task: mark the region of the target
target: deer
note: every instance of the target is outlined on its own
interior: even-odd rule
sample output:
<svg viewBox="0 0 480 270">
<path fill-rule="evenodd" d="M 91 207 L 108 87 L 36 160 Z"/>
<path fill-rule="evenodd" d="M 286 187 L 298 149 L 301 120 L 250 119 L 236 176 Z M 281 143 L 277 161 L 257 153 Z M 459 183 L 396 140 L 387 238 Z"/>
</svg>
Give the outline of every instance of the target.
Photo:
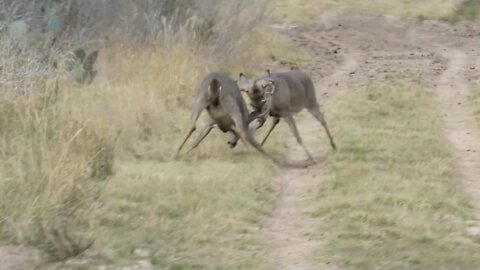
<svg viewBox="0 0 480 270">
<path fill-rule="evenodd" d="M 271 73 L 269 69 L 264 76 L 250 83 L 246 76 L 241 72 L 239 76 L 239 84 L 241 91 L 246 93 L 251 102 L 251 105 L 254 110 L 250 116 L 251 128 L 256 129 L 260 128 L 265 123 L 268 116 L 273 118 L 272 124 L 269 130 L 260 145 L 263 146 L 270 135 L 282 118 L 286 120 L 291 131 L 294 135 L 298 144 L 300 144 L 311 162 L 315 162 L 312 156 L 305 146 L 299 133 L 293 114 L 301 111 L 306 108 L 310 114 L 319 121 L 325 130 L 329 138 L 331 146 L 335 152 L 337 148 L 324 116 L 320 110 L 319 104 L 316 98 L 316 91 L 311 77 L 306 73 L 297 69 L 293 69 L 289 71 L 281 73 Z"/>
<path fill-rule="evenodd" d="M 215 72 L 207 75 L 200 84 L 197 90 L 197 94 L 191 112 L 191 127 L 185 138 L 172 158 L 176 158 L 188 140 L 196 129 L 196 123 L 204 110 L 208 112 L 210 118 L 207 124 L 202 130 L 193 144 L 187 152 L 188 153 L 197 147 L 215 127 L 219 128 L 223 133 L 231 133 L 232 138 L 229 142 L 230 145 L 241 139 L 245 145 L 251 145 L 265 157 L 271 160 L 276 164 L 282 166 L 287 165 L 264 151 L 262 147 L 254 138 L 252 130 L 249 127 L 249 113 L 247 107 L 237 83 L 225 73 Z"/>
</svg>

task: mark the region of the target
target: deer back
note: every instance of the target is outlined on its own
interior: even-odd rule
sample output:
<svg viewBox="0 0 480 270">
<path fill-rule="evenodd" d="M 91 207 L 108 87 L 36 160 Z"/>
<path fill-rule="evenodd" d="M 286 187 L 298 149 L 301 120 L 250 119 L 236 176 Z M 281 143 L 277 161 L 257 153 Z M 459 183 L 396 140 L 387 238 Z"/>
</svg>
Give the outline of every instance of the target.
<svg viewBox="0 0 480 270">
<path fill-rule="evenodd" d="M 292 70 L 292 71 L 280 73 L 272 73 L 272 77 L 276 80 L 276 92 L 274 96 L 274 104 L 277 98 L 279 100 L 284 101 L 285 92 L 288 92 L 289 104 L 289 108 L 290 112 L 297 112 L 305 108 L 310 108 L 317 107 L 318 103 L 316 98 L 315 89 L 314 85 L 309 75 L 301 71 L 297 70 Z M 278 90 L 278 97 L 276 97 Z"/>
</svg>

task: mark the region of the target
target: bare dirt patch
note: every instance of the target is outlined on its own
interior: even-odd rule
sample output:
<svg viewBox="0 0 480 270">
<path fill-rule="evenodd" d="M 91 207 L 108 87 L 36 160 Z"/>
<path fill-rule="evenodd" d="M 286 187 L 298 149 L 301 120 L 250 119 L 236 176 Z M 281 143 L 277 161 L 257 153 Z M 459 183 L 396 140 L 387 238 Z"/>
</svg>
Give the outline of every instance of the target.
<svg viewBox="0 0 480 270">
<path fill-rule="evenodd" d="M 321 240 L 314 238 L 314 233 L 318 225 L 318 220 L 310 215 L 314 211 L 315 204 L 313 203 L 317 195 L 318 185 L 318 176 L 322 170 L 321 164 L 303 170 L 299 169 L 284 169 L 280 170 L 277 180 L 281 187 L 280 193 L 274 209 L 270 217 L 267 221 L 263 229 L 267 237 L 269 250 L 273 260 L 275 261 L 276 269 L 297 269 L 301 270 L 328 269 L 334 269 L 328 261 L 323 262 L 319 262 L 312 257 L 315 249 L 321 244 Z M 302 133 L 304 141 L 307 143 L 313 139 L 318 138 L 322 131 L 320 125 L 311 125 L 309 120 L 298 121 L 298 126 Z M 303 148 L 301 148 L 292 137 L 288 143 L 290 161 L 295 162 L 304 161 L 306 158 Z M 325 154 L 317 148 L 313 153 L 314 157 L 317 161 L 322 161 Z"/>
<path fill-rule="evenodd" d="M 464 75 L 469 63 L 467 55 L 463 51 L 452 49 L 448 49 L 444 54 L 449 60 L 449 64 L 447 69 L 441 76 L 437 89 L 438 96 L 444 118 L 445 132 L 455 151 L 456 163 L 465 191 L 471 199 L 474 206 L 480 211 L 480 182 L 478 181 L 480 176 L 480 137 L 475 120 L 470 113 L 465 107 L 471 94 L 471 89 L 469 84 Z M 473 220 L 470 225 L 469 231 L 471 234 L 480 235 L 480 229 L 478 220 Z M 480 218 L 480 212 L 477 212 L 477 218 Z"/>
</svg>

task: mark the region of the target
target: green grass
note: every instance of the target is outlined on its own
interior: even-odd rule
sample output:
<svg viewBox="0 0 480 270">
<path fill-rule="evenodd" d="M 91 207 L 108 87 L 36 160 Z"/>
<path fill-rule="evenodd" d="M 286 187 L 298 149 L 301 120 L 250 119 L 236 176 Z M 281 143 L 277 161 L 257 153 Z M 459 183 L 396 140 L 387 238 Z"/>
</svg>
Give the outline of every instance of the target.
<svg viewBox="0 0 480 270">
<path fill-rule="evenodd" d="M 372 87 L 365 90 L 345 93 L 327 107 L 340 149 L 338 153 L 329 157 L 325 165 L 318 197 L 318 208 L 314 214 L 323 220 L 322 227 L 318 229 L 318 235 L 322 235 L 325 246 L 317 252 L 320 258 L 333 258 L 340 267 L 348 269 L 478 269 L 480 265 L 480 254 L 473 250 L 480 250 L 480 238 L 466 235 L 466 220 L 472 219 L 472 209 L 457 185 L 452 156 L 447 142 L 442 133 L 438 112 L 433 96 L 421 90 L 383 89 Z"/>
<path fill-rule="evenodd" d="M 282 0 L 277 3 L 276 15 L 288 21 L 299 22 L 305 21 L 321 15 L 321 13 L 331 9 L 343 11 L 363 12 L 381 14 L 388 14 L 402 16 L 430 18 L 442 18 L 453 13 L 455 9 L 455 0 L 438 0 L 426 1 L 404 0 L 364 0 L 360 1 L 354 0 Z"/>
</svg>

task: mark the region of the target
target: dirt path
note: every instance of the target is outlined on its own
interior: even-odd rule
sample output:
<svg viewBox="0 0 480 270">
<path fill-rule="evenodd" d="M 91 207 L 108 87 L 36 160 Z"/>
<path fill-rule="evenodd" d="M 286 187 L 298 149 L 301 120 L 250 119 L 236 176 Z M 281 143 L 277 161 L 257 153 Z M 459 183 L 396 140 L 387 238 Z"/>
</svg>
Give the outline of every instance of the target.
<svg viewBox="0 0 480 270">
<path fill-rule="evenodd" d="M 319 220 L 311 215 L 316 206 L 315 202 L 319 185 L 319 176 L 322 172 L 322 162 L 325 157 L 325 150 L 313 149 L 314 158 L 320 163 L 307 169 L 284 169 L 280 171 L 277 180 L 280 184 L 281 188 L 277 203 L 264 228 L 267 237 L 271 255 L 276 263 L 277 269 L 316 270 L 338 268 L 326 260 L 321 262 L 313 257 L 315 250 L 322 245 L 322 241 L 312 236 L 319 227 Z M 325 139 L 324 132 L 319 123 L 310 115 L 305 115 L 301 118 L 297 117 L 297 123 L 303 139 L 307 145 L 314 140 Z M 321 83 L 317 83 L 317 92 L 321 94 L 324 89 L 318 85 L 327 85 L 337 81 L 341 81 L 343 77 L 348 76 L 356 68 L 356 60 L 350 56 L 332 75 Z M 304 149 L 298 145 L 292 136 L 288 142 L 288 158 L 295 163 L 306 160 Z"/>
<path fill-rule="evenodd" d="M 480 53 L 476 48 L 480 42 L 480 24 L 464 23 L 455 26 L 433 21 L 420 22 L 413 19 L 406 19 L 390 16 L 378 16 L 355 14 L 328 13 L 312 23 L 285 27 L 281 32 L 291 39 L 299 51 L 308 56 L 306 61 L 298 65 L 303 69 L 308 71 L 315 77 L 320 104 L 324 98 L 337 94 L 338 90 L 357 89 L 367 86 L 371 83 L 428 89 L 436 92 L 444 118 L 446 135 L 454 147 L 461 185 L 477 207 L 480 216 L 480 133 L 474 120 L 466 107 L 470 92 L 470 86 L 475 80 L 478 86 L 478 76 Z M 312 218 L 308 213 L 314 210 L 317 189 L 322 168 L 321 164 L 305 170 L 282 170 L 277 179 L 282 188 L 276 207 L 264 229 L 269 242 L 270 251 L 277 264 L 277 269 L 337 269 L 326 259 L 312 258 L 313 252 L 322 246 L 321 239 L 316 239 L 311 236 L 322 220 Z M 305 116 L 299 123 L 300 132 L 308 148 L 309 140 L 319 140 L 323 131 L 310 116 Z M 291 140 L 289 154 L 293 160 L 297 161 L 305 158 L 302 150 Z M 478 221 L 472 221 L 469 228 L 470 233 L 480 235 L 480 227 Z M 315 150 L 317 158 L 326 155 L 319 150 Z"/>
<path fill-rule="evenodd" d="M 319 264 L 313 258 L 313 252 L 321 243 L 311 236 L 318 227 L 318 220 L 312 217 L 309 212 L 313 211 L 315 197 L 317 193 L 317 181 L 316 177 L 320 171 L 320 167 L 316 166 L 306 170 L 296 170 L 288 169 L 280 171 L 278 180 L 281 186 L 281 191 L 276 206 L 264 228 L 268 241 L 269 250 L 277 269 L 283 269 L 287 270 L 292 269 L 306 270 L 315 269 L 329 269 L 326 262 Z M 292 146 L 291 156 L 299 155 L 300 159 L 304 159 L 303 155 L 293 153 L 301 149 Z M 296 162 L 299 159 L 294 158 Z"/>
<path fill-rule="evenodd" d="M 480 134 L 478 130 L 477 125 L 471 114 L 465 107 L 471 93 L 470 85 L 466 80 L 464 75 L 465 71 L 468 67 L 468 57 L 464 52 L 457 50 L 447 50 L 444 54 L 449 60 L 449 64 L 447 69 L 440 78 L 437 90 L 439 102 L 444 118 L 444 125 L 446 134 L 455 149 L 456 164 L 460 175 L 465 192 L 468 194 L 477 210 L 477 219 L 480 218 Z M 480 235 L 480 227 L 478 221 L 472 221 L 469 230 L 472 234 Z"/>
<path fill-rule="evenodd" d="M 281 190 L 274 209 L 264 228 L 264 232 L 267 236 L 270 253 L 276 264 L 276 269 L 289 270 L 309 270 L 338 269 L 328 260 L 321 261 L 314 257 L 314 252 L 323 244 L 320 239 L 314 237 L 320 221 L 312 216 L 316 206 L 315 202 L 319 185 L 319 176 L 322 172 L 322 162 L 325 158 L 325 150 L 309 148 L 319 164 L 303 170 L 299 169 L 283 169 L 279 172 L 277 180 L 280 184 Z M 316 83 L 317 97 L 323 100 L 336 94 L 335 89 L 344 89 L 345 78 L 357 70 L 358 62 L 354 53 L 344 54 L 342 63 L 327 77 Z M 315 140 L 326 139 L 325 133 L 320 124 L 311 115 L 305 114 L 304 117 L 296 117 L 299 130 L 306 145 Z M 288 158 L 295 163 L 304 161 L 306 156 L 304 151 L 291 136 L 288 141 Z M 318 44 L 322 42 L 313 37 L 305 36 L 309 40 Z M 336 88 L 332 91 L 331 87 Z"/>
</svg>

